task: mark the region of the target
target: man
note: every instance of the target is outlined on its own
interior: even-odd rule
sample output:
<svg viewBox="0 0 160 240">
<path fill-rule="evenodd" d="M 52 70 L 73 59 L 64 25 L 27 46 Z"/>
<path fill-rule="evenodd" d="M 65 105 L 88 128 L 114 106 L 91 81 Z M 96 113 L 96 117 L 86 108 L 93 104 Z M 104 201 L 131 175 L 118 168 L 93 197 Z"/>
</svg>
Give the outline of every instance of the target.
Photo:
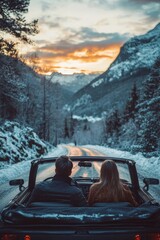
<svg viewBox="0 0 160 240">
<path fill-rule="evenodd" d="M 68 176 L 70 176 L 72 172 L 73 164 L 69 157 L 67 156 L 62 156 L 58 158 L 57 159 L 55 163 L 55 171 L 56 173 L 52 180 L 52 181 L 49 182 L 45 181 L 38 184 L 33 191 L 31 196 L 27 205 L 30 205 L 30 203 L 35 202 L 48 202 L 65 203 L 69 204 L 72 206 L 87 206 L 87 202 L 81 190 L 73 184 L 73 180 Z"/>
</svg>

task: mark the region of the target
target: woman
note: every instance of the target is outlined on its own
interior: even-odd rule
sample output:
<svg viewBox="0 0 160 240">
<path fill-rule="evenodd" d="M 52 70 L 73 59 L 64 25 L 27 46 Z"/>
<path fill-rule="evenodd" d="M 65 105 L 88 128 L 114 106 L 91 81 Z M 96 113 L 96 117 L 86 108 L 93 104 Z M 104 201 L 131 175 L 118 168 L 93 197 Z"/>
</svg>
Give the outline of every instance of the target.
<svg viewBox="0 0 160 240">
<path fill-rule="evenodd" d="M 97 183 L 93 184 L 90 188 L 88 199 L 89 205 L 93 205 L 94 203 L 101 202 L 128 202 L 132 204 L 133 206 L 137 206 L 137 204 L 128 186 L 123 184 L 120 180 L 119 175 L 119 173 L 116 165 L 114 161 L 110 160 L 105 160 L 102 164 L 100 172 L 100 181 Z"/>
</svg>

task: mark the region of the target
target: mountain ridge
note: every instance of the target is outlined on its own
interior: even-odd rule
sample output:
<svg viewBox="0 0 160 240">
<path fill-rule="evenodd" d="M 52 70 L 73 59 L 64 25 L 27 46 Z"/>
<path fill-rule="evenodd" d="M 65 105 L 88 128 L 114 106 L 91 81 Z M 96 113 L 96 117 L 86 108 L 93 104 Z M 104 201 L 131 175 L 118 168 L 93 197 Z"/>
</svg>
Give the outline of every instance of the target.
<svg viewBox="0 0 160 240">
<path fill-rule="evenodd" d="M 73 95 L 71 100 L 68 104 L 68 109 L 77 114 L 82 115 L 101 115 L 103 111 L 109 112 L 111 108 L 117 108 L 121 110 L 124 108 L 124 104 L 129 96 L 131 89 L 135 82 L 139 90 L 142 86 L 143 78 L 147 78 L 150 71 L 156 60 L 160 55 L 160 50 L 159 46 L 160 40 L 160 22 L 153 29 L 142 35 L 134 37 L 130 39 L 122 46 L 119 54 L 115 60 L 106 71 L 94 79 L 86 86 Z"/>
<path fill-rule="evenodd" d="M 90 83 L 93 79 L 94 78 L 98 76 L 98 74 L 91 74 L 77 73 L 65 75 L 62 74 L 57 72 L 53 72 L 49 77 L 53 83 L 57 82 L 66 89 L 74 93 L 78 91 L 86 85 Z"/>
</svg>

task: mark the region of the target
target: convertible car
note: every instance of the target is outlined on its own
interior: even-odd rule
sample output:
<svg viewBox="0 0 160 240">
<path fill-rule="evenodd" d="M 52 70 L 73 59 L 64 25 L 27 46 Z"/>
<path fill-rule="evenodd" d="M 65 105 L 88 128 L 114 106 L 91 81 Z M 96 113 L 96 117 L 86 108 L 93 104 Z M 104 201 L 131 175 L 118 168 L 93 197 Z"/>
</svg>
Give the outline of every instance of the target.
<svg viewBox="0 0 160 240">
<path fill-rule="evenodd" d="M 107 159 L 111 159 L 116 162 L 120 175 L 121 181 L 128 185 L 138 203 L 138 207 L 132 207 L 128 202 L 105 203 L 99 203 L 91 207 L 77 207 L 71 206 L 62 201 L 48 202 L 43 201 L 33 202 L 28 206 L 27 202 L 36 184 L 42 181 L 51 181 L 55 171 L 55 164 L 56 158 L 50 158 L 36 159 L 32 161 L 28 182 L 27 183 L 22 179 L 11 180 L 9 185 L 19 186 L 20 192 L 15 197 L 3 210 L 1 214 L 0 229 L 0 240 L 13 240 L 56 239 L 82 240 L 89 239 L 95 240 L 99 239 L 112 240 L 124 239 L 139 240 L 160 240 L 160 204 L 153 198 L 149 192 L 149 185 L 154 184 L 159 184 L 159 180 L 154 178 L 143 178 L 143 187 L 140 186 L 135 162 L 132 160 L 119 158 L 96 156 L 71 156 L 74 165 L 72 173 L 73 184 L 76 184 L 83 192 L 87 199 L 90 186 L 99 180 L 99 172 L 102 162 Z"/>
</svg>

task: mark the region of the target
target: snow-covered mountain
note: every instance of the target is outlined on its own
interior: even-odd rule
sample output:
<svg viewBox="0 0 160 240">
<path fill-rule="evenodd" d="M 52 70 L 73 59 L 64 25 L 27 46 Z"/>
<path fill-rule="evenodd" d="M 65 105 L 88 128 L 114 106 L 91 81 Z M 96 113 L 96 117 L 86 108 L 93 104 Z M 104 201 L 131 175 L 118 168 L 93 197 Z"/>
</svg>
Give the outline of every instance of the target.
<svg viewBox="0 0 160 240">
<path fill-rule="evenodd" d="M 84 73 L 76 74 L 78 73 L 72 74 L 64 75 L 60 73 L 55 72 L 51 74 L 52 75 L 48 77 L 52 79 L 50 80 L 53 82 L 57 82 L 61 84 L 64 88 L 72 92 L 73 93 L 77 92 L 79 90 L 88 84 L 95 78 L 99 75 L 97 74 L 82 74 Z"/>
<path fill-rule="evenodd" d="M 108 70 L 102 74 L 91 81 L 88 85 L 77 92 L 73 97 L 67 107 L 71 109 L 75 113 L 81 115 L 101 115 L 101 113 L 105 111 L 109 112 L 110 109 L 117 108 L 120 110 L 122 110 L 127 99 L 130 93 L 134 83 L 136 83 L 138 89 L 140 90 L 142 86 L 142 82 L 147 78 L 157 58 L 160 57 L 160 22 L 155 28 L 143 35 L 134 37 L 132 38 L 123 45 L 118 56 L 114 62 L 110 66 Z"/>
</svg>

